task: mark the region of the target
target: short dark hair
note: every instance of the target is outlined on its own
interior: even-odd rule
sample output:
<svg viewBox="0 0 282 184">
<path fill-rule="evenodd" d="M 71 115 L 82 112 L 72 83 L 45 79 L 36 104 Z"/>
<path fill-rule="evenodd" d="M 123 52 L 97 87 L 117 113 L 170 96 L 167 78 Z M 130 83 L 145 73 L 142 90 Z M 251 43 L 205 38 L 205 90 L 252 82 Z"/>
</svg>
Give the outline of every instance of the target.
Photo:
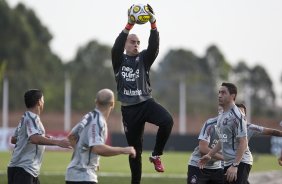
<svg viewBox="0 0 282 184">
<path fill-rule="evenodd" d="M 225 86 L 228 90 L 231 95 L 234 94 L 235 94 L 234 101 L 236 99 L 237 93 L 237 87 L 232 83 L 223 82 L 221 85 L 221 86 Z"/>
<path fill-rule="evenodd" d="M 247 114 L 247 110 L 245 105 L 242 103 L 236 103 L 235 105 L 239 108 L 243 108 L 244 110 L 245 116 Z"/>
<path fill-rule="evenodd" d="M 31 89 L 27 91 L 26 91 L 24 95 L 24 98 L 25 104 L 27 108 L 31 108 L 35 107 L 35 106 L 40 99 L 42 98 L 43 94 L 41 90 L 37 89 Z"/>
</svg>

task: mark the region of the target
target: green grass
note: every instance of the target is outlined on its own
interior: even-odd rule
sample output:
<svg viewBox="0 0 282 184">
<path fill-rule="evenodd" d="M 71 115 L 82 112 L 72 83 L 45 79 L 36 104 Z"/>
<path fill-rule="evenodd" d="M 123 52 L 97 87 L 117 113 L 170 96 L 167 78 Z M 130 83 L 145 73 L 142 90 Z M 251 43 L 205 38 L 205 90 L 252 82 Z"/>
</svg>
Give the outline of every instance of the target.
<svg viewBox="0 0 282 184">
<path fill-rule="evenodd" d="M 166 168 L 165 173 L 157 173 L 155 172 L 152 164 L 148 161 L 149 152 L 144 152 L 142 164 L 143 164 L 143 171 L 142 184 L 160 183 L 167 184 L 176 184 L 185 183 L 186 174 L 187 170 L 187 163 L 191 153 L 189 152 L 167 152 L 162 156 L 162 160 L 164 163 Z M 101 159 L 99 177 L 99 183 L 106 184 L 119 183 L 123 184 L 130 183 L 130 171 L 128 161 L 128 157 L 124 155 L 112 157 L 102 157 Z M 44 157 L 43 163 L 41 169 L 40 180 L 42 184 L 59 184 L 64 183 L 64 173 L 67 166 L 71 158 L 71 152 L 45 152 Z M 251 173 L 262 171 L 281 170 L 281 167 L 277 163 L 277 159 L 275 156 L 266 154 L 255 154 L 255 161 L 251 171 Z M 0 179 L 3 183 L 7 183 L 6 171 L 8 162 L 9 162 L 11 153 L 7 152 L 0 152 Z M 117 176 L 108 176 L 109 172 L 110 173 Z"/>
</svg>

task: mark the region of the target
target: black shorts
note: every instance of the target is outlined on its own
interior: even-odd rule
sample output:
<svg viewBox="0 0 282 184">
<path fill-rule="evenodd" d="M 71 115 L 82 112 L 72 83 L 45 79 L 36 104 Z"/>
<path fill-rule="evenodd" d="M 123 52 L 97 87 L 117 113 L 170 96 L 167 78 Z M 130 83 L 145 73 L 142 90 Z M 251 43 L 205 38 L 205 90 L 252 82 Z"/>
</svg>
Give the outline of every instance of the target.
<svg viewBox="0 0 282 184">
<path fill-rule="evenodd" d="M 224 180 L 223 173 L 223 169 L 199 169 L 199 167 L 188 165 L 187 180 L 187 184 L 223 184 Z"/>
<path fill-rule="evenodd" d="M 30 173 L 26 172 L 23 168 L 19 167 L 8 167 L 7 171 L 8 179 L 8 184 L 40 184 L 39 178 L 37 177 L 32 176 Z"/>
<path fill-rule="evenodd" d="M 249 183 L 248 179 L 249 175 L 252 165 L 251 165 L 244 163 L 241 162 L 238 167 L 237 176 L 237 180 L 232 182 L 227 182 L 225 179 L 225 183 L 228 184 L 249 184 Z M 231 166 L 226 166 L 228 167 L 224 167 L 224 173 L 226 173 L 227 169 Z"/>
<path fill-rule="evenodd" d="M 155 147 L 154 148 L 153 155 L 162 155 L 166 143 L 170 135 L 173 124 L 173 119 L 169 112 L 152 98 L 148 100 L 138 104 L 129 106 L 121 106 L 123 121 L 124 129 L 127 141 L 130 146 L 134 146 L 137 154 L 142 152 L 143 140 L 144 127 L 146 122 L 153 124 L 159 127 L 157 134 Z"/>
<path fill-rule="evenodd" d="M 96 182 L 84 181 L 66 181 L 66 184 L 98 184 Z"/>
</svg>

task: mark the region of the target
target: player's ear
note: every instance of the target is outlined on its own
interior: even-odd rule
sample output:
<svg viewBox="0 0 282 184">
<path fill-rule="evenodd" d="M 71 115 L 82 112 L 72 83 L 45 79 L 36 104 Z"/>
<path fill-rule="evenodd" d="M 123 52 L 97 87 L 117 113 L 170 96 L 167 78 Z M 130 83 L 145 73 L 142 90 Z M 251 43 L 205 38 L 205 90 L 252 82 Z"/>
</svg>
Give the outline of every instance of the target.
<svg viewBox="0 0 282 184">
<path fill-rule="evenodd" d="M 114 108 L 115 102 L 113 101 L 111 102 L 109 102 L 110 107 Z"/>
<path fill-rule="evenodd" d="M 230 95 L 231 97 L 235 102 L 236 97 L 236 94 L 232 94 Z"/>
<path fill-rule="evenodd" d="M 37 102 L 36 106 L 39 106 L 43 103 L 41 99 L 40 98 Z"/>
</svg>

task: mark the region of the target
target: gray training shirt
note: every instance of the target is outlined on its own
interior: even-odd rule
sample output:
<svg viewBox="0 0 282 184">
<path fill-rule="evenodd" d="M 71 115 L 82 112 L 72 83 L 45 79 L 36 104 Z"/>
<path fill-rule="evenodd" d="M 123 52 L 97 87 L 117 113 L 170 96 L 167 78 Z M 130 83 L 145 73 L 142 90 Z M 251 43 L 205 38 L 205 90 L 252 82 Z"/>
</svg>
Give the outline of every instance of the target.
<svg viewBox="0 0 282 184">
<path fill-rule="evenodd" d="M 17 127 L 13 136 L 16 137 L 17 141 L 12 155 L 12 158 L 8 167 L 19 167 L 23 168 L 26 172 L 30 173 L 33 177 L 38 177 L 40 170 L 41 165 L 44 151 L 46 147 L 42 145 L 38 145 L 30 143 L 30 136 L 37 134 L 40 135 L 44 136 L 45 134 L 45 130 L 39 116 L 29 111 L 26 111 L 22 117 L 21 121 Z"/>
<path fill-rule="evenodd" d="M 216 127 L 217 132 L 218 132 L 224 159 L 224 166 L 228 166 L 232 164 L 235 160 L 237 150 L 238 146 L 239 143 L 238 138 L 245 137 L 247 137 L 247 124 L 245 118 L 241 113 L 237 106 L 233 105 L 231 109 L 225 112 L 221 113 L 218 117 L 218 121 Z M 252 165 L 253 161 L 253 159 L 248 146 L 243 155 L 241 162 Z"/>
<path fill-rule="evenodd" d="M 106 122 L 101 112 L 96 109 L 94 111 L 90 112 L 84 116 L 82 120 L 72 129 L 71 133 L 77 137 L 78 141 L 74 150 L 71 162 L 70 163 L 67 168 L 65 179 L 67 181 L 85 181 L 98 182 L 97 177 L 96 171 L 98 170 L 100 156 L 96 154 L 91 151 L 92 147 L 98 145 L 104 145 L 107 137 L 107 129 Z"/>
<path fill-rule="evenodd" d="M 219 138 L 215 130 L 215 126 L 217 123 L 218 116 L 207 120 L 204 124 L 202 128 L 199 136 L 198 139 L 201 140 L 207 141 L 209 144 L 209 148 L 213 149 L 212 148 L 217 144 Z M 254 124 L 248 123 L 247 126 L 247 136 L 248 140 L 250 140 L 252 136 L 260 134 L 262 134 L 264 127 Z M 202 156 L 199 149 L 199 146 L 197 146 L 191 155 L 188 165 L 190 165 L 198 167 L 198 163 L 200 159 Z M 217 169 L 221 168 L 221 161 L 210 160 L 204 167 L 206 169 Z"/>
<path fill-rule="evenodd" d="M 207 120 L 203 126 L 199 135 L 198 139 L 201 140 L 205 141 L 209 143 L 208 147 L 211 149 L 217 144 L 219 139 L 217 134 L 215 130 L 215 126 L 217 122 L 217 118 L 219 117 L 214 117 L 216 118 L 211 118 Z M 188 165 L 190 165 L 198 167 L 198 163 L 200 159 L 202 156 L 199 149 L 199 146 L 197 146 L 194 150 L 190 158 Z M 204 168 L 207 169 L 218 169 L 222 168 L 222 165 L 220 160 L 210 160 L 205 166 Z"/>
</svg>

